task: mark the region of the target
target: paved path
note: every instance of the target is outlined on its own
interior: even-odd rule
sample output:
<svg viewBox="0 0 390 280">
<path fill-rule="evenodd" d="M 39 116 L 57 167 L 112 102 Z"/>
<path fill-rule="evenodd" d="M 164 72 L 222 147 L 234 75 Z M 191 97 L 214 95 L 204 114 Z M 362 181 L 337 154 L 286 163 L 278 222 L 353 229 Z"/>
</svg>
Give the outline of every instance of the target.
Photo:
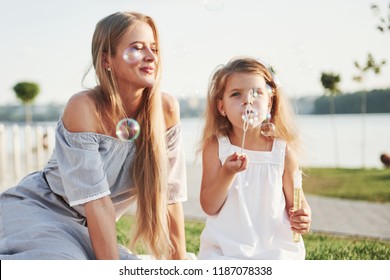
<svg viewBox="0 0 390 280">
<path fill-rule="evenodd" d="M 309 204 L 312 210 L 312 221 L 311 230 L 314 232 L 319 232 L 344 235 L 376 238 L 390 240 L 390 203 L 385 204 L 332 198 L 317 196 L 306 195 Z M 201 174 L 201 170 L 199 166 L 191 165 L 187 167 L 188 172 L 188 201 L 183 204 L 185 215 L 187 219 L 197 219 L 204 220 L 206 217 L 201 208 L 199 202 L 199 197 Z"/>
<path fill-rule="evenodd" d="M 390 240 L 390 203 L 384 204 L 322 197 L 318 196 L 312 196 L 306 195 L 308 201 L 312 210 L 312 221 L 311 230 L 314 232 L 320 232 L 344 235 L 376 238 Z M 185 217 L 188 219 L 204 220 L 206 216 L 201 209 L 199 202 L 199 198 L 201 175 L 201 166 L 189 164 L 187 167 L 188 195 L 188 201 L 183 204 Z M 3 182 L 0 186 L 0 192 L 13 184 Z"/>
</svg>

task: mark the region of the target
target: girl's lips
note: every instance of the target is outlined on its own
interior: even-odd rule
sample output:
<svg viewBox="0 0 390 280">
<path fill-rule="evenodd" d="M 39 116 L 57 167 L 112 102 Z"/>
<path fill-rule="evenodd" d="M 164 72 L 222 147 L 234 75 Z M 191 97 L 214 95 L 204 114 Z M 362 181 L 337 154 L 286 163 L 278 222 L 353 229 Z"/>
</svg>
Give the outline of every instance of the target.
<svg viewBox="0 0 390 280">
<path fill-rule="evenodd" d="M 245 110 L 243 113 L 243 115 L 248 114 L 246 115 L 255 114 L 258 113 L 254 110 Z"/>
</svg>

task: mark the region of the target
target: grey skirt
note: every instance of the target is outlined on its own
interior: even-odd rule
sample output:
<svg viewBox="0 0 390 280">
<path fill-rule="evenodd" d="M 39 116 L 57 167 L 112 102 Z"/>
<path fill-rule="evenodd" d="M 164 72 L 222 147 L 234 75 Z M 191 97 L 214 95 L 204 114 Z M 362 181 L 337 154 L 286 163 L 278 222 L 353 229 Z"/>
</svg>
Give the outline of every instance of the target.
<svg viewBox="0 0 390 280">
<path fill-rule="evenodd" d="M 25 260 L 36 259 L 42 260 L 51 259 L 61 260 L 70 259 L 84 260 L 87 259 L 96 259 L 94 254 L 86 225 L 86 218 L 78 213 L 72 208 L 59 196 L 52 192 L 46 181 L 43 172 L 36 172 L 27 176 L 15 187 L 11 188 L 0 195 L 0 260 L 15 259 L 21 259 Z M 118 244 L 121 259 L 138 259 L 128 249 Z"/>
</svg>

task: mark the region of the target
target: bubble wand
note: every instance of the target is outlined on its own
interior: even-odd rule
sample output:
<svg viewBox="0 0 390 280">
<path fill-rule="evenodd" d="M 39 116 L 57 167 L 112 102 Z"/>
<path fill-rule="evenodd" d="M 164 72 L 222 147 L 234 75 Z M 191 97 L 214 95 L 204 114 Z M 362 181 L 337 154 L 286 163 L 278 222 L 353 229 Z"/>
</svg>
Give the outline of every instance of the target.
<svg viewBox="0 0 390 280">
<path fill-rule="evenodd" d="M 301 171 L 297 170 L 294 175 L 294 201 L 293 210 L 296 211 L 296 210 L 301 208 L 302 194 L 302 176 Z M 293 232 L 293 241 L 295 242 L 299 242 L 301 238 L 301 236 L 299 233 Z"/>
<path fill-rule="evenodd" d="M 243 132 L 244 130 L 242 141 L 241 150 L 241 154 L 242 156 L 243 152 L 247 130 L 250 124 L 253 125 L 255 121 L 259 120 L 258 119 L 257 114 L 258 113 L 253 111 L 252 107 L 255 97 L 257 97 L 257 93 L 258 92 L 253 89 L 251 89 L 248 96 L 247 100 L 247 104 L 245 108 L 243 115 L 242 113 L 243 127 Z"/>
<path fill-rule="evenodd" d="M 241 156 L 243 153 L 244 145 L 246 136 L 246 132 L 249 126 L 249 122 L 248 120 L 249 116 L 248 111 L 250 108 L 249 104 L 248 104 L 245 109 L 244 113 L 242 117 L 244 122 L 243 123 L 243 135 L 241 149 Z"/>
</svg>

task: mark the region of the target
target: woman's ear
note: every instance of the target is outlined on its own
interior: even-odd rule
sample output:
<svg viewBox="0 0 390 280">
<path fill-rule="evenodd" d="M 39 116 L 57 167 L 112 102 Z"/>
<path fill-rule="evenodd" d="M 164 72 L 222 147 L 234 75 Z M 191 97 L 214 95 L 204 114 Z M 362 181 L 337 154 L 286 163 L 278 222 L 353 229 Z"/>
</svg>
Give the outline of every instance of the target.
<svg viewBox="0 0 390 280">
<path fill-rule="evenodd" d="M 106 53 L 102 53 L 102 65 L 104 69 L 110 69 L 110 62 L 107 54 Z"/>
</svg>

